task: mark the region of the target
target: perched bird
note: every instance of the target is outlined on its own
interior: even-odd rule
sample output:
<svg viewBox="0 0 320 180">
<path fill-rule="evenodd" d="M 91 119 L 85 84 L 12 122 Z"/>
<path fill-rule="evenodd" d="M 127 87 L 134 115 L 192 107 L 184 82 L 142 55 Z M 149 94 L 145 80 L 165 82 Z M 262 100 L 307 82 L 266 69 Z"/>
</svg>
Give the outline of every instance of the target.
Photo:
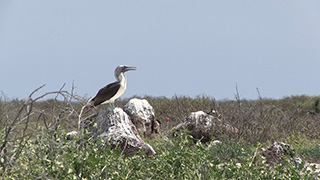
<svg viewBox="0 0 320 180">
<path fill-rule="evenodd" d="M 95 106 L 97 106 L 101 104 L 105 104 L 110 103 L 110 105 L 114 110 L 114 101 L 118 98 L 125 92 L 126 88 L 127 80 L 124 74 L 124 72 L 126 72 L 130 70 L 136 70 L 136 68 L 123 65 L 119 65 L 115 70 L 114 74 L 117 81 L 114 82 L 109 84 L 106 86 L 100 89 L 96 95 L 96 96 L 89 100 L 89 104 Z"/>
<path fill-rule="evenodd" d="M 127 81 L 125 75 L 124 77 L 124 72 L 131 70 L 136 70 L 136 68 L 134 67 L 130 67 L 123 65 L 119 65 L 115 70 L 114 74 L 116 78 L 117 81 L 111 83 L 104 87 L 99 90 L 95 97 L 91 98 L 87 103 L 87 104 L 83 106 L 80 112 L 79 117 L 78 128 L 79 130 L 82 126 L 82 114 L 84 113 L 85 109 L 90 109 L 101 104 L 105 104 L 109 103 L 115 114 L 116 110 L 114 105 L 114 101 L 118 98 L 124 93 L 126 89 L 126 85 Z"/>
</svg>

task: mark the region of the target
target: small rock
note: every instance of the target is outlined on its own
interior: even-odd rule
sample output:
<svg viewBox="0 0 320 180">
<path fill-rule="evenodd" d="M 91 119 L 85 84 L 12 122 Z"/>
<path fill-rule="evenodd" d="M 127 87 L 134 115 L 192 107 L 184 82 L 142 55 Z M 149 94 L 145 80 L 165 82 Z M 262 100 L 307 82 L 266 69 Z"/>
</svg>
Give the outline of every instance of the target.
<svg viewBox="0 0 320 180">
<path fill-rule="evenodd" d="M 78 135 L 78 132 L 76 131 L 70 131 L 72 132 L 68 132 L 66 135 L 66 139 L 68 140 L 71 140 L 72 139 Z"/>
<path fill-rule="evenodd" d="M 222 144 L 222 142 L 218 140 L 213 140 L 215 141 L 211 141 L 207 148 L 208 149 L 209 149 L 218 145 Z"/>
</svg>

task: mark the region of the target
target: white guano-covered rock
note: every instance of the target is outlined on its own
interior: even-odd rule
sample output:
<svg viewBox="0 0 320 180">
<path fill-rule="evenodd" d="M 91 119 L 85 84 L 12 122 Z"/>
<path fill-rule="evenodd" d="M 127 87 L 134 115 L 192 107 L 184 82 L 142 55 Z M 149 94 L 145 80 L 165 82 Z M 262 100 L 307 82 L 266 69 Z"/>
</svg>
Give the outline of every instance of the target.
<svg viewBox="0 0 320 180">
<path fill-rule="evenodd" d="M 262 154 L 266 159 L 266 164 L 273 165 L 275 165 L 281 163 L 281 162 L 285 156 L 288 156 L 297 163 L 301 163 L 302 162 L 301 158 L 296 155 L 295 154 L 293 148 L 288 144 L 281 142 L 274 142 L 271 146 L 266 149 L 262 149 Z"/>
<path fill-rule="evenodd" d="M 122 148 L 123 151 L 126 156 L 131 156 L 135 154 L 140 150 L 143 150 L 146 154 L 151 155 L 156 153 L 152 147 L 148 144 L 143 141 L 134 125 L 131 121 L 129 116 L 120 108 L 117 108 L 113 110 L 110 108 L 105 109 L 101 109 L 98 113 L 95 120 L 96 124 L 96 128 L 93 129 L 93 136 L 101 138 L 114 147 L 118 145 Z"/>
<path fill-rule="evenodd" d="M 143 134 L 144 136 L 151 137 L 155 134 L 160 134 L 160 123 L 156 120 L 154 110 L 147 100 L 143 99 L 132 98 L 124 107 L 124 110 L 130 117 L 134 125 L 135 125 L 139 132 Z"/>
<path fill-rule="evenodd" d="M 212 138 L 219 139 L 221 135 L 226 134 L 235 134 L 237 131 L 237 129 L 219 119 L 217 115 L 213 113 L 212 112 L 208 113 L 201 111 L 196 111 L 198 112 L 193 112 L 183 120 L 184 121 L 173 128 L 174 132 L 179 131 L 187 130 L 187 132 L 196 140 L 200 140 L 200 138 L 202 142 L 208 142 L 212 140 Z"/>
</svg>

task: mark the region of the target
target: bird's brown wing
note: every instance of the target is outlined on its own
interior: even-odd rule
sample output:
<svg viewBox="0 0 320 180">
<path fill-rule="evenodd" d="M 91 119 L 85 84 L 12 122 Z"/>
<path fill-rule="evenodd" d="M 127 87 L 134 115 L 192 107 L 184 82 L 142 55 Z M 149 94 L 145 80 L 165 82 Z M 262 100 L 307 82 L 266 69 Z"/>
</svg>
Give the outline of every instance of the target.
<svg viewBox="0 0 320 180">
<path fill-rule="evenodd" d="M 97 94 L 91 101 L 95 102 L 94 103 L 94 106 L 96 106 L 102 103 L 107 100 L 108 100 L 116 94 L 120 87 L 120 84 L 118 82 L 114 82 L 114 83 L 109 84 L 106 86 L 100 89 Z"/>
</svg>

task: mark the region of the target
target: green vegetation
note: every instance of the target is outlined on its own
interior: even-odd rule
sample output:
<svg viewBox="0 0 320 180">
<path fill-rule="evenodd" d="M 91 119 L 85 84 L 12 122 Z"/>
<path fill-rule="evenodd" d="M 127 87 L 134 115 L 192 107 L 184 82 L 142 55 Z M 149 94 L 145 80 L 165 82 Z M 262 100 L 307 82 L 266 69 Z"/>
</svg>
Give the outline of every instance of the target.
<svg viewBox="0 0 320 180">
<path fill-rule="evenodd" d="M 282 163 L 273 167 L 262 165 L 265 159 L 256 153 L 261 148 L 269 145 L 276 141 L 283 141 L 291 145 L 302 158 L 309 162 L 319 162 L 320 156 L 320 130 L 319 97 L 298 96 L 288 97 L 278 100 L 267 99 L 251 100 L 227 100 L 217 101 L 213 98 L 205 96 L 193 98 L 182 96 L 169 98 L 144 96 L 154 108 L 158 120 L 162 122 L 163 135 L 169 138 L 151 139 L 145 140 L 155 148 L 157 154 L 153 156 L 147 156 L 141 152 L 140 154 L 132 157 L 124 157 L 120 148 L 112 149 L 101 140 L 89 138 L 88 132 L 84 132 L 84 136 L 70 140 L 66 140 L 66 133 L 77 128 L 78 114 L 83 103 L 76 101 L 71 94 L 60 91 L 56 94 L 64 100 L 53 99 L 47 100 L 34 98 L 27 100 L 7 100 L 3 97 L 0 101 L 0 148 L 1 152 L 0 163 L 0 179 L 315 179 L 320 177 L 304 167 L 304 163 L 296 164 L 288 157 Z M 193 143 L 188 135 L 182 134 L 175 139 L 170 136 L 169 129 L 182 121 L 190 112 L 202 110 L 208 113 L 212 108 L 221 115 L 221 119 L 227 122 L 239 130 L 237 134 L 226 134 L 222 132 L 220 138 L 222 144 L 211 144 Z M 122 107 L 129 99 L 122 99 L 115 104 Z M 171 119 L 167 122 L 163 119 L 167 117 Z"/>
</svg>

